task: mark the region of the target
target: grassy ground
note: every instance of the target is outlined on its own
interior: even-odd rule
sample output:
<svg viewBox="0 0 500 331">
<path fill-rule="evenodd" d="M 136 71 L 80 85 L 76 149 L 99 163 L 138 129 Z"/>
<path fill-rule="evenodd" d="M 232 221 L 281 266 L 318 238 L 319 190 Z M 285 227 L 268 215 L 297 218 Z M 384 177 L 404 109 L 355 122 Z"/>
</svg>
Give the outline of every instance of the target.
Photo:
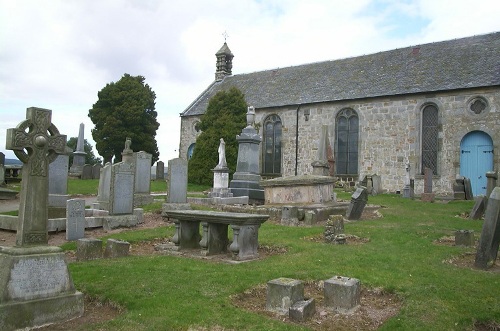
<svg viewBox="0 0 500 331">
<path fill-rule="evenodd" d="M 474 230 L 477 238 L 481 231 L 482 221 L 471 221 L 458 216 L 472 209 L 472 201 L 454 201 L 447 203 L 424 203 L 391 195 L 371 196 L 369 203 L 382 205 L 381 212 L 385 217 L 379 219 L 353 222 L 345 224 L 346 233 L 370 239 L 368 243 L 360 245 L 331 245 L 309 239 L 323 235 L 323 227 L 287 227 L 264 222 L 259 233 L 260 244 L 285 246 L 289 250 L 286 254 L 270 256 L 266 259 L 235 265 L 170 256 L 131 257 L 120 259 L 72 263 L 70 267 L 75 285 L 80 291 L 103 300 L 110 300 L 125 308 L 126 312 L 114 320 L 95 326 L 95 330 L 186 330 L 191 327 L 200 330 L 301 330 L 303 329 L 233 307 L 230 296 L 279 277 L 288 277 L 303 280 L 325 280 L 337 275 L 359 278 L 363 286 L 383 288 L 400 296 L 403 301 L 403 307 L 399 314 L 384 324 L 381 330 L 470 330 L 475 321 L 500 321 L 500 275 L 496 273 L 457 267 L 443 261 L 474 250 L 470 248 L 436 245 L 434 241 L 444 236 L 452 236 L 456 230 L 467 229 Z M 117 234 L 117 238 L 133 242 L 173 236 L 173 227 Z M 349 194 L 339 193 L 340 197 L 349 199 Z"/>
</svg>

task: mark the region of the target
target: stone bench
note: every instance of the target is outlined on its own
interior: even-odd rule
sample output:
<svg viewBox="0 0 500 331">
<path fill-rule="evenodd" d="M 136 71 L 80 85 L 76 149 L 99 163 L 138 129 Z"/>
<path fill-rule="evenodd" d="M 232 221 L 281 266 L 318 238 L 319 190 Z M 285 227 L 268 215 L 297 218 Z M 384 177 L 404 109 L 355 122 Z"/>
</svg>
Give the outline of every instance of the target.
<svg viewBox="0 0 500 331">
<path fill-rule="evenodd" d="M 246 260 L 258 258 L 257 247 L 258 249 L 258 232 L 260 225 L 268 219 L 268 215 L 211 211 L 191 210 L 170 210 L 165 212 L 166 217 L 174 219 L 176 229 L 172 240 L 179 249 L 194 249 L 199 248 L 203 249 L 206 255 L 213 255 L 227 252 L 228 238 L 228 224 L 233 229 L 233 241 L 229 248 L 238 260 Z M 203 226 L 202 237 L 199 232 L 200 222 Z"/>
</svg>

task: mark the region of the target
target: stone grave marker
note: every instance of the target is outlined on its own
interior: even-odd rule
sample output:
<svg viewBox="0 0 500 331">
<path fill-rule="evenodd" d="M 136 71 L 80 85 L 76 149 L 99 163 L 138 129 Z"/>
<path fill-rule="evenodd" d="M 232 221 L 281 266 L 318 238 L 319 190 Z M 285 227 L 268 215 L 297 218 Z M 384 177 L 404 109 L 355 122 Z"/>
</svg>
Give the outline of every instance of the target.
<svg viewBox="0 0 500 331">
<path fill-rule="evenodd" d="M 469 215 L 469 219 L 474 220 L 481 219 L 484 213 L 486 207 L 487 201 L 487 197 L 483 196 L 476 196 L 475 198 L 474 196 L 475 203 Z"/>
<path fill-rule="evenodd" d="M 80 239 L 85 237 L 85 199 L 67 199 L 66 218 L 66 240 L 72 241 Z"/>
<path fill-rule="evenodd" d="M 4 186 L 5 184 L 5 157 L 4 153 L 0 152 L 0 186 Z"/>
<path fill-rule="evenodd" d="M 490 267 L 494 264 L 497 257 L 500 241 L 500 187 L 495 187 L 492 192 L 489 198 L 485 213 L 483 226 L 475 258 L 475 265 L 477 268 L 486 269 Z"/>
<path fill-rule="evenodd" d="M 110 191 L 111 185 L 111 172 L 112 164 L 109 162 L 107 162 L 100 172 L 97 201 L 95 209 L 109 210 Z"/>
<path fill-rule="evenodd" d="M 84 149 L 84 123 L 81 123 L 79 127 L 79 133 L 77 141 L 77 145 L 76 149 L 73 153 L 73 162 L 69 171 L 70 176 L 80 177 L 82 175 L 83 167 L 85 163 L 86 153 Z"/>
<path fill-rule="evenodd" d="M 358 220 L 360 219 L 365 206 L 368 200 L 368 196 L 367 189 L 360 185 L 352 195 L 350 204 L 347 210 L 346 217 L 349 220 Z"/>
<path fill-rule="evenodd" d="M 493 171 L 488 171 L 490 172 L 486 172 L 487 182 L 486 198 L 487 197 L 489 197 L 494 188 L 497 186 L 498 173 Z"/>
<path fill-rule="evenodd" d="M 455 233 L 455 245 L 458 246 L 465 246 L 467 247 L 474 246 L 475 241 L 474 236 L 474 231 L 472 230 L 457 230 Z"/>
<path fill-rule="evenodd" d="M 94 164 L 92 167 L 92 178 L 95 179 L 99 179 L 100 177 L 100 171 L 102 167 L 102 165 L 98 163 L 99 164 Z"/>
<path fill-rule="evenodd" d="M 187 203 L 187 174 L 188 166 L 187 161 L 179 158 L 169 160 L 168 165 L 168 203 Z"/>
<path fill-rule="evenodd" d="M 424 191 L 421 195 L 421 200 L 427 202 L 433 202 L 435 197 L 435 195 L 432 191 L 432 183 L 433 171 L 429 168 L 425 168 L 424 173 Z"/>
<path fill-rule="evenodd" d="M 458 177 L 460 178 L 456 178 L 454 183 L 453 184 L 453 195 L 455 200 L 465 200 L 465 191 L 464 178 L 462 177 Z"/>
<path fill-rule="evenodd" d="M 328 154 L 329 139 L 328 138 L 328 125 L 322 125 L 321 129 L 321 133 L 318 145 L 317 159 L 311 164 L 313 168 L 313 175 L 324 176 L 329 176 L 329 166 L 327 154 Z"/>
<path fill-rule="evenodd" d="M 86 165 L 83 165 L 81 179 L 84 180 L 93 179 L 93 169 L 92 165 L 88 164 L 84 164 Z"/>
<path fill-rule="evenodd" d="M 165 179 L 164 170 L 164 162 L 162 161 L 158 161 L 156 165 L 156 180 L 163 180 Z"/>
<path fill-rule="evenodd" d="M 381 194 L 383 189 L 382 186 L 381 176 L 379 175 L 376 174 L 372 175 L 372 190 L 371 194 L 374 195 Z"/>
<path fill-rule="evenodd" d="M 464 177 L 465 198 L 467 200 L 473 200 L 474 198 L 473 192 L 472 191 L 472 187 L 471 183 L 470 178 Z"/>
<path fill-rule="evenodd" d="M 109 213 L 110 215 L 133 214 L 134 204 L 133 202 L 134 198 L 135 174 L 135 168 L 133 163 L 125 162 L 121 162 L 113 165 L 111 168 L 110 194 Z"/>
<path fill-rule="evenodd" d="M 58 155 L 54 161 L 49 164 L 49 196 L 48 198 L 49 208 L 48 212 L 49 218 L 61 218 L 66 216 L 66 202 L 70 196 L 67 193 L 68 170 L 69 162 L 69 154 L 71 153 L 71 149 L 67 146 L 65 154 Z"/>
<path fill-rule="evenodd" d="M 334 276 L 324 282 L 324 305 L 340 313 L 349 313 L 360 307 L 360 297 L 361 287 L 359 279 L 340 276 Z"/>
<path fill-rule="evenodd" d="M 152 154 L 142 151 L 134 153 L 135 179 L 134 198 L 134 202 L 135 206 L 141 206 L 152 202 L 154 198 L 150 195 L 151 181 L 151 176 Z"/>
<path fill-rule="evenodd" d="M 15 247 L 0 247 L 0 254 L 0 317 L 0 330 L 9 330 L 36 327 L 42 325 L 75 318 L 83 314 L 83 294 L 75 290 L 65 259 L 65 253 L 58 247 L 48 246 L 48 195 L 49 165 L 58 155 L 65 153 L 66 139 L 51 122 L 51 110 L 32 107 L 27 109 L 26 119 L 15 128 L 7 130 L 6 148 L 13 150 L 16 156 L 23 162 L 22 185 Z M 11 318 L 14 316 L 22 316 L 22 318 Z"/>
</svg>

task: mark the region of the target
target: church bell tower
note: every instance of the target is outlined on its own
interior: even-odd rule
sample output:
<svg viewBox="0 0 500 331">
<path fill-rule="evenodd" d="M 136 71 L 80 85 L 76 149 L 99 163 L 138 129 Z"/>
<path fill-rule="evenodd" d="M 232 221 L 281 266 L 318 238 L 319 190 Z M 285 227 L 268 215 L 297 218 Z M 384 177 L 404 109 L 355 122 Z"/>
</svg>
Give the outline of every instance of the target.
<svg viewBox="0 0 500 331">
<path fill-rule="evenodd" d="M 232 60 L 234 56 L 228 47 L 225 41 L 223 45 L 220 49 L 216 54 L 217 61 L 216 66 L 215 81 L 221 81 L 225 76 L 232 75 Z"/>
</svg>

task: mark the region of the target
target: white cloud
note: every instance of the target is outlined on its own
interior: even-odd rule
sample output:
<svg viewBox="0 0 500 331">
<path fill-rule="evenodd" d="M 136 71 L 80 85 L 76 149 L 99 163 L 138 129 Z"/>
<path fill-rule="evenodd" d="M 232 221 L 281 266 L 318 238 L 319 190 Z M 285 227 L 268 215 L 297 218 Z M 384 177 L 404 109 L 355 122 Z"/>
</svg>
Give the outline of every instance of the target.
<svg viewBox="0 0 500 331">
<path fill-rule="evenodd" d="M 0 146 L 5 146 L 5 129 L 18 125 L 25 117 L 25 108 L 32 106 L 53 109 L 53 123 L 68 137 L 77 136 L 80 122 L 85 123 L 85 137 L 94 145 L 90 132 L 93 126 L 88 117 L 88 111 L 97 100 L 97 92 L 110 82 L 119 80 L 124 73 L 143 76 L 156 94 L 159 129 L 157 136 L 161 159 L 165 161 L 178 156 L 180 114 L 213 80 L 215 71 L 215 54 L 222 45 L 224 30 L 229 34 L 228 44 L 235 56 L 233 63 L 233 75 L 278 67 L 349 57 L 417 44 L 486 33 L 500 30 L 500 2 L 496 0 L 461 1 L 436 0 L 360 0 L 355 1 L 333 0 L 241 0 L 236 2 L 229 0 L 182 0 L 156 1 L 124 0 L 83 1 L 53 0 L 49 1 L 27 0 L 0 0 L 0 136 Z M 2 150 L 8 155 L 14 155 L 9 151 Z"/>
</svg>

